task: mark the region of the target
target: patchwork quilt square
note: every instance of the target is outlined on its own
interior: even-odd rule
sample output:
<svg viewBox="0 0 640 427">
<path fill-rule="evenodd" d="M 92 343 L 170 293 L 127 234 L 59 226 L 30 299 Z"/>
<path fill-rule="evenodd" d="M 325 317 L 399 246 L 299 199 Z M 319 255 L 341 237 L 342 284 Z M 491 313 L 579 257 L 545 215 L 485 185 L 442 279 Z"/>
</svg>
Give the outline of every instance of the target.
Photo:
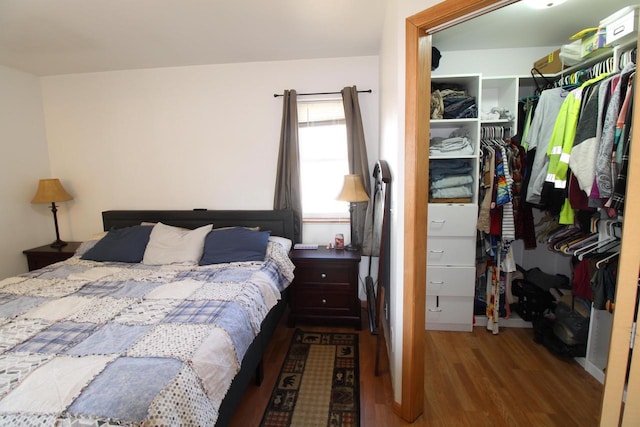
<svg viewBox="0 0 640 427">
<path fill-rule="evenodd" d="M 80 323 L 68 321 L 64 321 L 53 325 L 49 328 L 42 331 L 23 343 L 15 347 L 14 351 L 19 352 L 48 353 L 60 353 L 75 344 L 80 342 L 88 337 L 97 325 L 89 323 Z"/>
<path fill-rule="evenodd" d="M 145 300 L 131 305 L 125 309 L 118 315 L 114 318 L 114 322 L 129 324 L 154 324 L 163 320 L 167 315 L 180 302 L 175 300 Z"/>
<path fill-rule="evenodd" d="M 4 302 L 0 303 L 0 316 L 10 318 L 18 316 L 49 300 L 48 298 L 31 296 L 26 296 L 12 295 L 12 297 L 4 299 Z"/>
<path fill-rule="evenodd" d="M 66 354 L 82 356 L 85 355 L 114 354 L 118 354 L 122 353 L 126 350 L 137 340 L 152 328 L 148 325 L 128 325 L 113 323 L 109 323 L 99 329 L 89 337 L 68 350 Z"/>
<path fill-rule="evenodd" d="M 98 375 L 69 408 L 69 413 L 80 416 L 87 415 L 109 418 L 119 419 L 126 422 L 139 423 L 145 418 L 149 406 L 158 393 L 173 379 L 183 365 L 179 360 L 164 358 L 137 358 L 121 357 L 112 362 Z M 118 394 L 112 391 L 118 389 Z"/>
<path fill-rule="evenodd" d="M 0 398 L 4 397 L 7 393 L 15 387 L 18 383 L 39 366 L 51 359 L 53 355 L 21 353 L 6 353 L 0 356 Z"/>
<path fill-rule="evenodd" d="M 99 373 L 112 358 L 105 356 L 90 356 L 81 358 L 64 356 L 59 356 L 52 359 L 36 369 L 29 375 L 0 402 L 0 411 L 7 412 L 25 412 L 39 414 L 49 414 L 63 411 L 89 382 L 95 375 Z M 56 387 L 51 387 L 51 384 L 56 384 Z"/>
<path fill-rule="evenodd" d="M 73 316 L 68 319 L 70 320 L 78 322 L 104 323 L 110 320 L 123 310 L 136 302 L 136 300 L 132 298 L 119 298 L 106 297 L 92 300 L 90 304 Z"/>
<path fill-rule="evenodd" d="M 0 326 L 0 352 L 3 352 L 12 348 L 16 345 L 30 338 L 52 324 L 51 322 L 40 319 L 20 319 L 20 318 Z"/>
<path fill-rule="evenodd" d="M 150 331 L 133 345 L 127 352 L 127 356 L 138 357 L 171 357 L 186 361 L 190 360 L 192 355 L 202 342 L 211 332 L 213 326 L 194 324 L 158 324 Z"/>
<path fill-rule="evenodd" d="M 238 355 L 242 357 L 253 340 L 254 336 L 253 330 L 248 313 L 243 309 L 241 305 L 235 302 L 219 301 L 195 301 L 187 300 L 182 302 L 171 312 L 163 319 L 163 323 L 191 323 L 212 324 L 225 330 L 233 342 L 237 350 Z"/>
</svg>

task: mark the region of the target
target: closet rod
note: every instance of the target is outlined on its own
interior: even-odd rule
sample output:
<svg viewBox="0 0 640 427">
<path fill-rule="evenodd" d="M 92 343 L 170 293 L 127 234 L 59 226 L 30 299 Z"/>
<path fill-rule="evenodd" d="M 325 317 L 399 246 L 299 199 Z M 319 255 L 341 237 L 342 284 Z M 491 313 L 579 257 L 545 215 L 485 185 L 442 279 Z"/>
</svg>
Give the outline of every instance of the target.
<svg viewBox="0 0 640 427">
<path fill-rule="evenodd" d="M 339 92 L 326 92 L 306 93 L 300 93 L 296 94 L 299 96 L 318 95 L 328 95 L 341 94 L 341 92 L 337 91 Z M 371 89 L 367 90 L 358 90 L 357 93 L 372 93 Z M 283 94 L 275 94 L 272 96 L 276 97 L 280 97 L 285 95 Z"/>
</svg>

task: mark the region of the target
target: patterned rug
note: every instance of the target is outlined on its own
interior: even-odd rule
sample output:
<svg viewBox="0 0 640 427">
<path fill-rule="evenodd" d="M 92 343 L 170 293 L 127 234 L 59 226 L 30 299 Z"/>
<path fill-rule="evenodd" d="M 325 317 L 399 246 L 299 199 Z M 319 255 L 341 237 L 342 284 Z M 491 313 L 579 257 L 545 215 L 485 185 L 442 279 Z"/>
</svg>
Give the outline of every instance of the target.
<svg viewBox="0 0 640 427">
<path fill-rule="evenodd" d="M 280 373 L 261 423 L 261 427 L 328 427 L 359 427 L 359 370 L 358 335 L 350 333 L 337 333 L 307 332 L 296 329 Z"/>
</svg>

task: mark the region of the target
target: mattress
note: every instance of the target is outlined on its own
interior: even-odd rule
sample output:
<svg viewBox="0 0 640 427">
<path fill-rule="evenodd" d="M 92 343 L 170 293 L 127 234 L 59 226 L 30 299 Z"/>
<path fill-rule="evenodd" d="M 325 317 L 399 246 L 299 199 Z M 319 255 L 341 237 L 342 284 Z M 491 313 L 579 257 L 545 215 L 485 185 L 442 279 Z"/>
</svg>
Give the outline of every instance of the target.
<svg viewBox="0 0 640 427">
<path fill-rule="evenodd" d="M 84 260 L 78 254 L 63 262 L 0 281 L 0 425 L 58 426 L 113 425 L 164 425 L 199 426 L 215 424 L 220 406 L 249 346 L 260 331 L 261 323 L 293 278 L 293 266 L 284 247 L 269 241 L 264 261 L 237 262 L 208 265 L 147 265 L 140 263 L 103 262 Z"/>
</svg>

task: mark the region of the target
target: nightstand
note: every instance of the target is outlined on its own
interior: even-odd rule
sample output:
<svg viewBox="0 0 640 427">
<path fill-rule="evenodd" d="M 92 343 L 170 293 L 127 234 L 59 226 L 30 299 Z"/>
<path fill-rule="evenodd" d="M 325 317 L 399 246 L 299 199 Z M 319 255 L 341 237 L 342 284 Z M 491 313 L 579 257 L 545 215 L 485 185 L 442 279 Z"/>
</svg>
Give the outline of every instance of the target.
<svg viewBox="0 0 640 427">
<path fill-rule="evenodd" d="M 35 270 L 57 262 L 63 261 L 73 256 L 75 252 L 82 242 L 68 242 L 68 244 L 61 248 L 53 248 L 48 245 L 22 251 L 27 257 L 29 271 Z"/>
<path fill-rule="evenodd" d="M 289 326 L 294 326 L 297 321 L 311 323 L 340 325 L 347 324 L 361 330 L 361 303 L 358 296 L 358 284 L 359 266 L 361 255 L 359 251 L 331 250 L 320 247 L 314 250 L 291 250 L 290 257 L 295 266 L 294 278 L 291 288 Z"/>
</svg>

